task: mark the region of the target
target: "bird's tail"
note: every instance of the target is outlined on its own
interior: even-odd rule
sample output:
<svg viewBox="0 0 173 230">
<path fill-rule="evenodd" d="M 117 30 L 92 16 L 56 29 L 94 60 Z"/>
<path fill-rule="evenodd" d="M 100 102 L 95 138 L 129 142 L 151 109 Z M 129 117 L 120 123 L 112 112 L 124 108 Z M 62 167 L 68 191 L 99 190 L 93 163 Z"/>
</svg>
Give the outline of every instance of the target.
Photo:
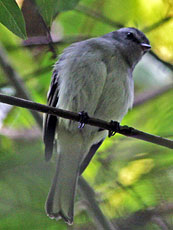
<svg viewBox="0 0 173 230">
<path fill-rule="evenodd" d="M 67 141 L 66 143 L 60 144 L 60 152 L 57 164 L 56 172 L 53 181 L 46 203 L 46 209 L 47 215 L 51 218 L 60 219 L 58 218 L 63 218 L 68 224 L 72 224 L 73 222 L 73 218 L 74 200 L 77 182 L 78 180 L 80 166 L 83 155 L 81 151 L 81 147 L 78 143 L 74 142 L 69 142 L 74 144 L 69 146 L 68 147 L 69 143 Z"/>
</svg>

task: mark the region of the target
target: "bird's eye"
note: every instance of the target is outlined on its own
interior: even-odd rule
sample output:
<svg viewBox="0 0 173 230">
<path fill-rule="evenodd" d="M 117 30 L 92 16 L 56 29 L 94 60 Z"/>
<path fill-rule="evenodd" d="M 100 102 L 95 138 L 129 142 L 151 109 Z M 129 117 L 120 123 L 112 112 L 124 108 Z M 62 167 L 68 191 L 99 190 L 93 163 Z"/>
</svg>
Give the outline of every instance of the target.
<svg viewBox="0 0 173 230">
<path fill-rule="evenodd" d="M 128 32 L 126 36 L 128 38 L 126 39 L 132 40 L 136 39 L 135 38 L 134 34 L 130 32 Z"/>
<path fill-rule="evenodd" d="M 128 32 L 126 36 L 127 39 L 132 41 L 136 43 L 140 43 L 140 42 L 132 32 Z"/>
</svg>

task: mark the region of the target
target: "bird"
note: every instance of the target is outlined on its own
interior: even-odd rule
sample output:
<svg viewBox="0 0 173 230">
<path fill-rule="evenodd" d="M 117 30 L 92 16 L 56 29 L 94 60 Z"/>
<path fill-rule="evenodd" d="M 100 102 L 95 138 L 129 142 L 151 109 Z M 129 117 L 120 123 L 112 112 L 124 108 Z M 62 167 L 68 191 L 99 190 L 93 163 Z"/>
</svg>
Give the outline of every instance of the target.
<svg viewBox="0 0 173 230">
<path fill-rule="evenodd" d="M 74 43 L 65 49 L 54 66 L 50 87 L 47 96 L 48 105 L 54 107 L 78 113 L 82 111 L 86 112 L 89 116 L 102 119 L 108 122 L 112 120 L 120 122 L 133 104 L 134 96 L 134 83 L 132 74 L 135 67 L 145 53 L 151 49 L 150 42 L 143 32 L 133 27 L 126 27 L 106 34 L 100 37 L 91 38 L 86 40 Z M 69 225 L 73 223 L 74 215 L 74 203 L 78 179 L 90 162 L 92 158 L 107 136 L 109 131 L 86 125 L 80 129 L 77 122 L 48 114 L 46 114 L 44 119 L 43 130 L 43 139 L 45 147 L 45 157 L 46 161 L 50 160 L 54 151 L 57 153 L 56 172 L 46 201 L 45 208 L 47 215 L 52 219 L 62 219 Z"/>
</svg>

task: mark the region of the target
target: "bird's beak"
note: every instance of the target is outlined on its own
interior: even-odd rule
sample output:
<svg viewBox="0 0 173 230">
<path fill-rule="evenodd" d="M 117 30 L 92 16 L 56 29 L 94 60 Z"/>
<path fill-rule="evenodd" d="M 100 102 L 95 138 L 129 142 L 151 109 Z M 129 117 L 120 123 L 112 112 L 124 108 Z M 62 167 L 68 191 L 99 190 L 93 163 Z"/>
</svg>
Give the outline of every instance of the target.
<svg viewBox="0 0 173 230">
<path fill-rule="evenodd" d="M 142 43 L 141 44 L 140 43 L 142 50 L 146 52 L 150 50 L 151 49 L 151 45 L 150 45 L 146 43 Z"/>
</svg>

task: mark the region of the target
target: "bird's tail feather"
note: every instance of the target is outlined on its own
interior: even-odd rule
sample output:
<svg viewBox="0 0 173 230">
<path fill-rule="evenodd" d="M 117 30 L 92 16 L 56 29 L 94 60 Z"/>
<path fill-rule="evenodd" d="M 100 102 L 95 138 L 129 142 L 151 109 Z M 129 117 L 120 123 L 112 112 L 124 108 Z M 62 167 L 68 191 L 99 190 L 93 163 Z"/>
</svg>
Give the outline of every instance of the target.
<svg viewBox="0 0 173 230">
<path fill-rule="evenodd" d="M 46 209 L 47 215 L 51 218 L 60 219 L 58 218 L 63 218 L 68 224 L 72 224 L 73 222 L 74 197 L 75 197 L 76 186 L 78 179 L 81 160 L 83 154 L 81 154 L 79 145 L 77 149 L 71 149 L 72 151 L 74 150 L 75 152 L 67 152 L 66 149 L 62 151 L 61 150 L 57 164 L 56 172 L 54 178 L 46 203 Z"/>
</svg>

